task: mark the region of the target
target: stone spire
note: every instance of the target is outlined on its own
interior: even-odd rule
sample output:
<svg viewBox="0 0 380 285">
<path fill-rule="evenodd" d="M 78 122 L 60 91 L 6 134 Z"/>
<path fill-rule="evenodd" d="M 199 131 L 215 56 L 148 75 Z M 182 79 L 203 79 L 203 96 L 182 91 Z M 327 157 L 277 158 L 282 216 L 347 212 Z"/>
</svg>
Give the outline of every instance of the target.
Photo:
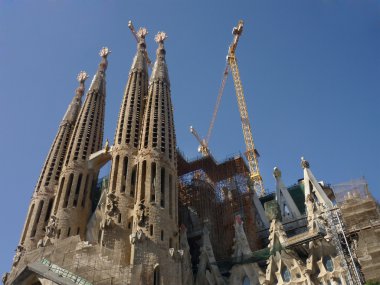
<svg viewBox="0 0 380 285">
<path fill-rule="evenodd" d="M 81 99 L 85 91 L 84 82 L 88 77 L 85 71 L 81 71 L 77 77 L 79 85 L 75 92 L 76 94 L 69 105 L 67 110 L 59 126 L 57 134 L 49 151 L 33 194 L 28 213 L 21 238 L 20 243 L 26 250 L 30 250 L 36 247 L 38 242 L 45 234 L 45 227 L 47 224 L 53 204 L 54 196 L 54 188 L 58 181 L 62 168 L 67 149 L 67 146 L 72 134 L 73 129 L 82 103 Z"/>
<path fill-rule="evenodd" d="M 106 210 L 103 217 L 101 243 L 104 247 L 115 249 L 121 253 L 121 262 L 127 264 L 130 262 L 130 256 L 131 246 L 128 238 L 132 231 L 133 210 L 135 201 L 136 175 L 136 158 L 139 143 L 144 103 L 148 93 L 148 70 L 145 37 L 148 31 L 144 28 L 140 28 L 136 35 L 138 39 L 137 50 L 136 54 L 133 60 L 120 109 L 112 153 L 112 164 L 110 176 L 109 193 L 107 197 L 107 205 L 117 201 L 118 207 L 113 211 Z"/>
<path fill-rule="evenodd" d="M 139 150 L 137 158 L 138 162 L 138 171 L 135 211 L 133 221 L 131 263 L 135 265 L 143 264 L 142 283 L 150 284 L 157 271 L 156 263 L 163 268 L 173 268 L 172 272 L 180 268 L 180 264 L 176 261 L 178 257 L 175 253 L 178 248 L 178 196 L 176 184 L 177 180 L 177 169 L 175 161 L 175 155 L 176 145 L 173 118 L 173 110 L 171 102 L 170 84 L 165 59 L 164 41 L 166 37 L 165 33 L 161 32 L 154 38 L 158 44 L 156 60 L 149 83 L 148 96 L 144 113 Z M 170 271 L 162 270 L 160 274 L 163 284 L 179 284 L 178 276 L 170 275 Z"/>
<path fill-rule="evenodd" d="M 57 193 L 54 204 L 54 209 L 53 214 L 56 218 L 54 222 L 57 228 L 54 231 L 52 238 L 63 239 L 70 236 L 79 234 L 81 238 L 84 238 L 87 222 L 91 208 L 90 192 L 97 181 L 98 169 L 90 169 L 87 161 L 90 155 L 102 148 L 104 118 L 106 89 L 105 72 L 108 64 L 107 57 L 110 52 L 107 48 L 103 48 L 100 52 L 101 60 L 97 71 L 93 79 L 85 100 L 84 104 L 80 112 L 74 128 L 65 160 L 65 164 L 61 174 Z"/>
</svg>

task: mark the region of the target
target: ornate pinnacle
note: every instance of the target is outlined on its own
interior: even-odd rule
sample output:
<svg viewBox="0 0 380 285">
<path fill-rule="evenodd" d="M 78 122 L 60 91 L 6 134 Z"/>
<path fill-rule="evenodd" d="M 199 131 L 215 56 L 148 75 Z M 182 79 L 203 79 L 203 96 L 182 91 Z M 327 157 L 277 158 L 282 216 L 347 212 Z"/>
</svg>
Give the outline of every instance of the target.
<svg viewBox="0 0 380 285">
<path fill-rule="evenodd" d="M 88 75 L 85 71 L 79 71 L 81 72 L 77 75 L 77 79 L 79 83 L 83 83 L 89 76 Z"/>
<path fill-rule="evenodd" d="M 168 37 L 165 32 L 161 32 L 163 31 L 159 32 L 158 32 L 155 37 L 155 41 L 158 43 L 163 43 Z"/>
<path fill-rule="evenodd" d="M 274 167 L 273 174 L 275 178 L 281 178 L 281 174 L 282 176 L 280 169 L 276 167 Z"/>
<path fill-rule="evenodd" d="M 103 47 L 99 53 L 99 55 L 104 58 L 105 58 L 107 57 L 110 52 L 111 54 L 111 51 L 107 48 L 109 47 Z"/>
<path fill-rule="evenodd" d="M 304 157 L 301 157 L 301 164 L 302 168 L 305 168 L 303 169 L 308 168 L 310 167 L 310 166 L 309 162 L 304 159 Z"/>
<path fill-rule="evenodd" d="M 148 33 L 147 29 L 144 27 L 140 27 L 136 34 L 136 36 L 140 39 L 145 39 L 145 38 Z"/>
</svg>

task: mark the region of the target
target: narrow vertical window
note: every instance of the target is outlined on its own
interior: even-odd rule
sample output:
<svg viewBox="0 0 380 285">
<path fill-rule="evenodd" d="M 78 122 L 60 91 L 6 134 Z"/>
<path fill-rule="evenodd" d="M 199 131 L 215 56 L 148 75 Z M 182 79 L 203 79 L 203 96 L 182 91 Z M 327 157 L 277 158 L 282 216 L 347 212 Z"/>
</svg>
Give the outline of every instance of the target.
<svg viewBox="0 0 380 285">
<path fill-rule="evenodd" d="M 75 234 L 79 235 L 80 233 L 80 227 L 77 228 L 77 233 Z"/>
<path fill-rule="evenodd" d="M 161 200 L 160 204 L 164 209 L 165 205 L 165 185 L 166 187 L 165 182 L 165 168 L 161 168 Z"/>
<path fill-rule="evenodd" d="M 32 230 L 30 237 L 34 237 L 36 233 L 37 228 L 41 213 L 44 202 L 45 201 L 41 200 L 38 205 L 37 211 L 35 217 Z"/>
<path fill-rule="evenodd" d="M 26 234 L 28 230 L 31 218 L 33 214 L 34 208 L 34 204 L 31 205 L 33 206 L 31 206 L 27 220 L 24 231 L 21 242 L 21 244 L 24 242 Z"/>
<path fill-rule="evenodd" d="M 130 196 L 133 197 L 135 196 L 136 178 L 136 169 L 137 169 L 136 165 L 135 165 L 132 170 L 131 179 L 131 183 Z"/>
<path fill-rule="evenodd" d="M 122 183 L 121 192 L 125 192 L 126 187 L 126 183 L 128 167 L 128 158 L 126 155 L 123 160 L 122 177 Z"/>
<path fill-rule="evenodd" d="M 81 187 L 82 178 L 82 174 L 80 174 L 78 178 L 76 189 L 74 197 L 73 206 L 76 207 L 78 202 L 80 189 Z"/>
<path fill-rule="evenodd" d="M 151 196 L 150 201 L 153 202 L 155 201 L 156 185 L 156 164 L 154 161 L 151 165 L 151 181 L 150 194 Z"/>
<path fill-rule="evenodd" d="M 154 276 L 153 281 L 153 285 L 160 285 L 160 269 L 158 264 L 154 269 L 154 274 L 153 272 Z"/>
<path fill-rule="evenodd" d="M 58 207 L 58 206 L 60 202 L 61 195 L 63 190 L 63 187 L 65 182 L 65 178 L 64 176 L 61 180 L 60 187 L 59 185 L 58 195 L 56 201 L 54 212 L 56 215 Z"/>
<path fill-rule="evenodd" d="M 70 174 L 66 189 L 65 198 L 63 206 L 63 208 L 66 208 L 68 205 L 69 198 L 72 185 L 74 174 L 72 174 L 74 173 Z"/>
<path fill-rule="evenodd" d="M 153 236 L 153 232 L 154 234 L 153 229 L 153 224 L 151 224 L 150 227 L 150 236 Z"/>
<path fill-rule="evenodd" d="M 165 231 L 161 230 L 161 241 L 165 240 L 164 239 L 164 232 Z"/>
<path fill-rule="evenodd" d="M 87 195 L 88 187 L 89 174 L 88 176 L 87 174 L 84 187 L 82 199 L 81 206 L 84 207 L 85 207 L 86 200 L 87 196 L 86 198 Z"/>
<path fill-rule="evenodd" d="M 114 167 L 113 168 L 112 185 L 111 191 L 115 191 L 117 183 L 118 170 L 119 162 L 119 155 L 117 155 L 115 161 Z"/>
<path fill-rule="evenodd" d="M 172 209 L 173 205 L 172 200 L 172 196 L 173 188 L 172 190 L 173 179 L 171 174 L 169 174 L 169 214 L 171 218 L 172 216 L 172 211 L 173 213 Z"/>
<path fill-rule="evenodd" d="M 144 160 L 142 164 L 141 185 L 140 201 L 144 199 L 145 199 L 145 190 L 146 174 L 146 160 Z"/>
<path fill-rule="evenodd" d="M 48 207 L 46 212 L 45 219 L 44 221 L 47 222 L 50 216 L 54 200 L 54 198 L 51 198 L 49 201 Z"/>
<path fill-rule="evenodd" d="M 67 237 L 69 237 L 71 232 L 71 228 L 69 226 L 67 233 Z"/>
</svg>

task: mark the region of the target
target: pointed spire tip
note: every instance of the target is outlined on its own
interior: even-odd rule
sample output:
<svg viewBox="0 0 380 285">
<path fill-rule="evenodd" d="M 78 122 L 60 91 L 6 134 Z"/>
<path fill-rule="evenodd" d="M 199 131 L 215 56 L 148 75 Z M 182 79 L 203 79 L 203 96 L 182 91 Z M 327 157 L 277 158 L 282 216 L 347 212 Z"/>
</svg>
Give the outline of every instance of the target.
<svg viewBox="0 0 380 285">
<path fill-rule="evenodd" d="M 164 42 L 168 37 L 166 33 L 162 31 L 161 31 L 157 33 L 155 37 L 156 44 L 157 43 L 161 43 L 163 44 Z"/>
<path fill-rule="evenodd" d="M 279 168 L 278 167 L 274 167 L 273 174 L 275 178 L 280 178 L 282 174 Z"/>
<path fill-rule="evenodd" d="M 111 51 L 108 47 L 104 47 L 100 50 L 99 54 L 101 57 L 106 58 L 111 52 Z"/>
<path fill-rule="evenodd" d="M 80 71 L 78 75 L 77 76 L 77 80 L 79 83 L 83 83 L 89 76 L 88 75 L 85 71 Z"/>
</svg>

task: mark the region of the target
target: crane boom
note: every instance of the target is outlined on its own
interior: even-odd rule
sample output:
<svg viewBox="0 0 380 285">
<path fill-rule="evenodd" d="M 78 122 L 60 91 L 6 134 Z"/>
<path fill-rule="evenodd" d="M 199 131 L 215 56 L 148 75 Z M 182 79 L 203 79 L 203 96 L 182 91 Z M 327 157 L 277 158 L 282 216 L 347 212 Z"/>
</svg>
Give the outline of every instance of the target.
<svg viewBox="0 0 380 285">
<path fill-rule="evenodd" d="M 249 121 L 247 108 L 239 71 L 236 59 L 235 52 L 238 41 L 241 34 L 243 30 L 243 21 L 239 21 L 238 26 L 233 29 L 233 33 L 234 37 L 233 41 L 229 48 L 228 52 L 227 61 L 232 73 L 238 104 L 241 119 L 243 134 L 247 150 L 246 153 L 247 158 L 250 172 L 250 176 L 253 183 L 254 189 L 259 197 L 265 194 L 265 190 L 263 184 L 262 178 L 259 170 L 258 159 L 258 154 L 255 148 L 250 123 Z"/>
<path fill-rule="evenodd" d="M 210 152 L 206 142 L 204 139 L 202 140 L 196 130 L 191 126 L 190 127 L 190 132 L 193 134 L 200 144 L 198 148 L 198 152 L 200 152 L 203 156 L 207 156 L 210 155 Z"/>
</svg>

